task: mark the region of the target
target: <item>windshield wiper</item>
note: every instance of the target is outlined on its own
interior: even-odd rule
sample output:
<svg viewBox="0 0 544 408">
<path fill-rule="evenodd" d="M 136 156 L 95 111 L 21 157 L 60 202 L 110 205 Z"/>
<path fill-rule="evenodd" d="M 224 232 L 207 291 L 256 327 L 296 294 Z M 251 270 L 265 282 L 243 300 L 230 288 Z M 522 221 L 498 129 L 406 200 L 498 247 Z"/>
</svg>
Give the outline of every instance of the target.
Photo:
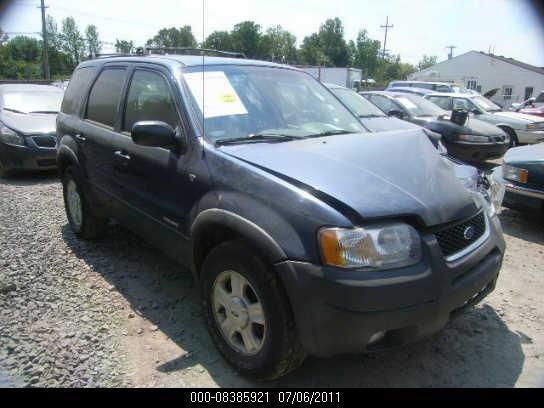
<svg viewBox="0 0 544 408">
<path fill-rule="evenodd" d="M 3 108 L 4 110 L 16 113 L 22 114 L 26 114 L 26 112 L 21 111 L 11 108 Z"/>
<path fill-rule="evenodd" d="M 31 111 L 27 113 L 33 113 L 50 114 L 57 114 L 60 112 L 56 111 L 51 111 L 46 110 L 42 111 Z"/>
<path fill-rule="evenodd" d="M 332 136 L 335 135 L 347 134 L 356 133 L 354 132 L 343 129 L 334 129 L 336 130 L 331 130 L 325 131 L 318 133 L 305 136 L 309 138 L 318 137 Z"/>
<path fill-rule="evenodd" d="M 301 139 L 304 137 L 298 136 L 293 136 L 281 134 L 271 133 L 259 133 L 257 134 L 251 134 L 247 136 L 236 138 L 224 139 L 220 139 L 215 142 L 215 146 L 220 146 L 230 144 L 244 143 L 261 142 L 276 142 L 291 141 L 297 139 Z"/>
</svg>

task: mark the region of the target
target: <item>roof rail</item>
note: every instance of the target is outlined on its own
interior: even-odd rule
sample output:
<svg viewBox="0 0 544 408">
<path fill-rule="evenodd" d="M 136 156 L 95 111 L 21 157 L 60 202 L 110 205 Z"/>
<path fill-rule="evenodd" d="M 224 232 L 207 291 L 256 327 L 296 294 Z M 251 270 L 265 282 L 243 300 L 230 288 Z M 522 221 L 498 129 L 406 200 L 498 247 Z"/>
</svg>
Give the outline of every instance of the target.
<svg viewBox="0 0 544 408">
<path fill-rule="evenodd" d="M 87 59 L 95 59 L 113 57 L 119 57 L 136 56 L 140 56 L 144 55 L 144 49 L 141 47 L 135 48 L 135 52 L 127 53 L 93 53 L 89 55 L 88 55 Z"/>
<path fill-rule="evenodd" d="M 213 54 L 217 54 L 221 56 L 228 56 L 238 58 L 242 58 L 246 59 L 247 57 L 244 53 L 240 52 L 229 51 L 225 51 L 210 49 L 203 48 L 183 47 L 145 47 L 145 51 L 149 53 L 157 53 L 166 54 L 170 53 L 172 54 L 181 53 L 185 55 L 198 55 Z"/>
</svg>

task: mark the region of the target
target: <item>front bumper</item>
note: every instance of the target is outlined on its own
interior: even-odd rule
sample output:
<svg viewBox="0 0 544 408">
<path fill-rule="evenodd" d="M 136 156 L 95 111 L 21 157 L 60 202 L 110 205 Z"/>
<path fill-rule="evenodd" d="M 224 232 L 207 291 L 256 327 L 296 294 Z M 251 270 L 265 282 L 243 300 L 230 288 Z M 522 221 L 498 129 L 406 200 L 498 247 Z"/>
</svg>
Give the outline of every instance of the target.
<svg viewBox="0 0 544 408">
<path fill-rule="evenodd" d="M 18 170 L 49 170 L 56 169 L 56 148 L 51 148 L 39 147 L 30 137 L 25 137 L 26 146 L 17 146 L 0 142 L 0 160 L 4 168 L 9 171 Z"/>
<path fill-rule="evenodd" d="M 482 143 L 484 144 L 457 141 L 455 142 L 445 142 L 449 154 L 458 159 L 471 162 L 476 161 L 483 161 L 491 159 L 496 159 L 501 157 L 505 154 L 509 147 L 509 143 Z"/>
<path fill-rule="evenodd" d="M 540 210 L 544 209 L 544 191 L 526 187 L 516 184 L 504 179 L 502 176 L 502 169 L 499 165 L 493 172 L 493 178 L 504 185 L 505 189 L 505 193 L 503 203 L 504 206 L 509 208 L 525 210 Z"/>
<path fill-rule="evenodd" d="M 423 236 L 424 259 L 419 265 L 395 270 L 370 272 L 341 270 L 302 262 L 288 261 L 277 264 L 276 268 L 284 284 L 292 306 L 301 342 L 309 354 L 320 356 L 329 356 L 342 353 L 360 352 L 405 344 L 437 332 L 458 312 L 480 300 L 493 290 L 499 273 L 505 248 L 501 227 L 497 217 L 489 221 L 490 236 L 482 245 L 470 253 L 454 261 L 446 262 L 433 233 Z"/>
<path fill-rule="evenodd" d="M 544 130 L 535 130 L 531 131 L 525 130 L 515 130 L 518 140 L 519 143 L 525 143 L 530 144 L 539 143 L 544 141 Z"/>
</svg>

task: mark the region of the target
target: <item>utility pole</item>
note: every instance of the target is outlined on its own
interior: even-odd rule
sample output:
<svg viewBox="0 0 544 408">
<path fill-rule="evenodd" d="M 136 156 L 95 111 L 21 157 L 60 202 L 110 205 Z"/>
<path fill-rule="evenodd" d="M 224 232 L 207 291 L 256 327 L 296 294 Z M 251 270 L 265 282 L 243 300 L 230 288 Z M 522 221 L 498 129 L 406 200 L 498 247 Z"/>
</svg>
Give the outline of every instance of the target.
<svg viewBox="0 0 544 408">
<path fill-rule="evenodd" d="M 453 49 L 458 47 L 454 46 L 450 45 L 452 46 L 446 46 L 445 48 L 450 50 L 448 54 L 448 60 L 453 58 Z"/>
<path fill-rule="evenodd" d="M 389 25 L 388 22 L 388 15 L 386 18 L 386 24 L 379 27 L 384 28 L 385 28 L 385 35 L 383 49 L 382 54 L 382 58 L 385 59 L 386 51 L 388 51 L 386 48 L 387 36 L 388 30 L 389 28 L 393 28 L 393 25 Z"/>
<path fill-rule="evenodd" d="M 41 6 L 37 7 L 41 9 L 42 25 L 42 31 L 44 50 L 44 76 L 46 80 L 50 80 L 50 72 L 48 52 L 48 46 L 47 37 L 46 24 L 45 9 L 48 8 L 44 3 L 44 0 L 41 0 Z"/>
</svg>

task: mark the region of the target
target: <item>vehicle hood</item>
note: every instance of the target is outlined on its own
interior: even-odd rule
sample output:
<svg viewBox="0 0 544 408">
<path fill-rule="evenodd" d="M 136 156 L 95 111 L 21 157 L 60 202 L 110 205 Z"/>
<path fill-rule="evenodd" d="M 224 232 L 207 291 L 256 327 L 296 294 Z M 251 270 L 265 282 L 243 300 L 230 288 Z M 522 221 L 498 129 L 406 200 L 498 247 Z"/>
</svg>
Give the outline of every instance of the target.
<svg viewBox="0 0 544 408">
<path fill-rule="evenodd" d="M 544 143 L 540 143 L 540 144 L 518 147 L 510 149 L 507 151 L 504 157 L 504 162 L 507 163 L 535 162 L 544 162 Z"/>
<path fill-rule="evenodd" d="M 4 110 L 0 112 L 0 121 L 13 130 L 25 135 L 48 133 L 56 133 L 56 114 L 23 114 L 11 112 Z"/>
<path fill-rule="evenodd" d="M 540 116 L 544 115 L 544 106 L 542 106 L 540 107 L 530 108 L 526 108 L 522 109 L 519 113 L 531 115 L 540 115 Z"/>
<path fill-rule="evenodd" d="M 506 111 L 500 111 L 493 114 L 499 117 L 520 123 L 525 124 L 535 122 L 541 122 L 543 118 L 536 117 L 532 115 L 527 114 L 518 112 Z"/>
<path fill-rule="evenodd" d="M 365 118 L 360 119 L 364 126 L 368 129 L 373 132 L 389 131 L 396 130 L 406 130 L 417 129 L 418 126 L 406 121 L 393 117 L 383 116 L 385 117 Z"/>
<path fill-rule="evenodd" d="M 462 186 L 451 166 L 443 160 L 421 129 L 405 131 L 403 137 L 399 137 L 399 132 L 389 132 L 341 135 L 276 143 L 258 143 L 224 146 L 220 148 L 223 152 L 256 166 L 303 189 L 335 207 L 335 201 L 357 212 L 361 218 L 371 219 L 387 217 L 416 216 L 427 226 L 441 224 L 473 215 L 479 207 L 471 193 Z"/>
<path fill-rule="evenodd" d="M 442 134 L 468 134 L 490 136 L 504 135 L 500 128 L 494 125 L 475 118 L 469 115 L 466 123 L 462 126 L 459 125 L 450 121 L 449 117 L 444 119 L 425 117 L 416 117 L 414 121 L 415 122 L 429 129 Z"/>
</svg>

